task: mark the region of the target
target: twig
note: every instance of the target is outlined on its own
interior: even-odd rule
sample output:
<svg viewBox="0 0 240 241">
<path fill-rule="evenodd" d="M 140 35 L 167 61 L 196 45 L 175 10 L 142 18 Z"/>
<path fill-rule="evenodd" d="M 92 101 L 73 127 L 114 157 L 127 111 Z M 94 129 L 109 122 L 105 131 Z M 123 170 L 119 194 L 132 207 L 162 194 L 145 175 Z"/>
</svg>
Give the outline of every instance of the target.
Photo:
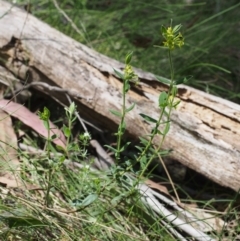
<svg viewBox="0 0 240 241">
<path fill-rule="evenodd" d="M 99 161 L 98 163 L 94 163 L 96 164 L 98 169 L 102 170 L 106 170 L 110 168 L 111 166 L 115 164 L 114 160 L 109 156 L 99 143 L 95 140 L 91 140 L 90 143 L 92 147 L 94 147 L 98 155 L 98 159 Z"/>
<path fill-rule="evenodd" d="M 174 236 L 178 238 L 178 240 L 183 241 L 187 241 L 187 239 L 186 239 L 178 232 L 169 224 L 162 220 L 161 219 L 161 223 L 166 227 L 168 231 L 172 233 Z"/>
</svg>

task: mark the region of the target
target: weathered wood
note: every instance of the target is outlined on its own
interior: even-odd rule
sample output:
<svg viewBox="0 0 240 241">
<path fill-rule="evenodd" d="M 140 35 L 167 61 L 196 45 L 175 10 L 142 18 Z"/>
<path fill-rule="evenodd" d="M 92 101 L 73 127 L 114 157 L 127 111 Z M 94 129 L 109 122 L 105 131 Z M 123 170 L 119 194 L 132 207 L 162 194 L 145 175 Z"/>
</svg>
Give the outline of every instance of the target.
<svg viewBox="0 0 240 241">
<path fill-rule="evenodd" d="M 2 65 L 13 73 L 20 79 L 30 82 L 35 81 L 45 82 L 74 92 L 83 97 L 74 99 L 78 105 L 80 114 L 89 120 L 106 129 L 115 128 L 119 119 L 109 113 L 110 109 L 120 110 L 122 82 L 115 76 L 113 68 L 122 70 L 124 66 L 117 61 L 100 54 L 66 36 L 23 11 L 16 8 L 5 2 L 0 1 L 0 30 L 0 57 L 5 60 Z M 186 86 L 180 85 L 178 97 L 181 101 L 178 109 L 173 111 L 171 128 L 163 147 L 173 149 L 172 158 L 195 170 L 218 183 L 236 190 L 240 189 L 240 106 L 231 102 L 205 93 Z M 144 113 L 157 119 L 159 112 L 157 105 L 159 92 L 167 88 L 163 85 L 158 83 L 153 74 L 136 69 L 141 84 L 131 89 L 127 101 L 127 105 L 136 102 L 136 108 L 126 116 L 127 131 L 134 136 L 145 135 L 152 127 L 143 122 L 138 113 Z M 54 92 L 44 89 L 44 91 L 64 102 L 65 98 L 62 93 Z M 158 143 L 160 139 L 156 138 L 154 143 Z M 42 89 L 36 86 L 35 88 Z"/>
</svg>

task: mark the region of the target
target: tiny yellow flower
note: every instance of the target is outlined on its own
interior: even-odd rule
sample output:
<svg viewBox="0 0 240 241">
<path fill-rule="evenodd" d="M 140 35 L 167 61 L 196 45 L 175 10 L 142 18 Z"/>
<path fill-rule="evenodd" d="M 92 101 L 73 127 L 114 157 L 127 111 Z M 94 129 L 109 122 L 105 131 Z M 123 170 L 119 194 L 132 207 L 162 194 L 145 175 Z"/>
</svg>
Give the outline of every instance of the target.
<svg viewBox="0 0 240 241">
<path fill-rule="evenodd" d="M 176 47 L 174 46 L 182 47 L 184 44 L 184 39 L 182 35 L 179 31 L 181 27 L 181 25 L 178 25 L 173 28 L 172 27 L 168 27 L 167 30 L 163 25 L 162 28 L 162 34 L 165 40 L 163 43 L 164 47 L 166 47 L 172 50 Z"/>
<path fill-rule="evenodd" d="M 176 109 L 180 102 L 180 100 L 176 98 L 172 95 L 171 94 L 168 98 L 168 105 L 174 108 L 175 109 Z"/>
<path fill-rule="evenodd" d="M 124 69 L 124 78 L 130 80 L 130 81 L 136 83 L 137 85 L 138 81 L 138 77 L 134 72 L 131 65 L 127 64 Z"/>
</svg>

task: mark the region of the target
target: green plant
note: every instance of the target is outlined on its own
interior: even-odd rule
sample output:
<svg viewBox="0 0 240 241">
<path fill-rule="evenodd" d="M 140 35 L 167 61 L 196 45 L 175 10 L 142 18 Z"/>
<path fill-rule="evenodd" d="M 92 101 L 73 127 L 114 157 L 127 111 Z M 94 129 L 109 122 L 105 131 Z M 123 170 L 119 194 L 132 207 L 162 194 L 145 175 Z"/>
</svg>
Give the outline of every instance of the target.
<svg viewBox="0 0 240 241">
<path fill-rule="evenodd" d="M 151 117 L 141 113 L 141 115 L 146 121 L 151 122 L 155 124 L 154 128 L 153 128 L 148 140 L 142 138 L 141 141 L 145 145 L 144 149 L 140 148 L 141 153 L 136 161 L 146 164 L 139 177 L 143 176 L 150 163 L 152 162 L 154 158 L 160 154 L 161 148 L 165 138 L 170 128 L 170 119 L 171 113 L 173 108 L 177 108 L 177 107 L 180 102 L 179 100 L 175 101 L 175 98 L 177 94 L 177 84 L 179 84 L 186 80 L 175 82 L 174 77 L 174 70 L 172 58 L 172 52 L 176 46 L 181 47 L 184 45 L 184 40 L 181 33 L 179 31 L 182 25 L 177 25 L 174 27 L 172 27 L 172 21 L 170 27 L 166 28 L 162 25 L 161 31 L 163 38 L 164 36 L 163 48 L 166 48 L 168 50 L 168 54 L 170 69 L 170 76 L 169 88 L 168 93 L 164 91 L 160 93 L 158 101 L 158 105 L 160 109 L 160 113 L 158 121 Z M 157 135 L 161 135 L 161 140 L 158 147 L 155 150 L 152 146 L 153 139 Z M 152 153 L 149 159 L 146 163 L 147 157 L 147 153 L 152 147 Z M 162 82 L 162 78 L 156 78 L 161 82 Z M 158 128 L 162 127 L 161 130 Z"/>
<path fill-rule="evenodd" d="M 229 73 L 236 67 L 236 62 L 232 56 L 228 56 L 232 49 L 237 48 L 238 39 L 231 33 L 235 31 L 236 15 L 239 4 L 236 0 L 224 1 L 210 1 L 206 3 L 195 1 L 188 5 L 183 3 L 187 1 L 166 1 L 162 4 L 155 0 L 149 3 L 140 0 L 137 5 L 132 1 L 72 1 L 66 0 L 58 1 L 60 6 L 70 17 L 81 31 L 76 31 L 60 11 L 54 8 L 53 1 L 33 0 L 33 13 L 74 38 L 116 59 L 122 59 L 128 49 L 132 49 L 135 55 L 129 54 L 125 60 L 126 67 L 123 74 L 116 70 L 117 75 L 123 80 L 123 107 L 121 111 L 110 110 L 121 119 L 116 135 L 117 139 L 117 148 L 109 147 L 115 154 L 117 164 L 113 171 L 115 179 L 110 176 L 100 172 L 94 173 L 87 166 L 76 173 L 66 169 L 63 164 L 65 157 L 69 158 L 76 157 L 85 161 L 87 154 L 87 147 L 90 137 L 88 132 L 81 134 L 76 142 L 72 137 L 72 127 L 75 120 L 74 105 L 66 108 L 68 123 L 62 127 L 67 140 L 66 148 L 57 147 L 64 153 L 59 156 L 50 154 L 54 149 L 51 144 L 55 136 L 51 136 L 50 131 L 46 142 L 46 154 L 42 160 L 49 165 L 43 164 L 37 156 L 34 161 L 28 157 L 23 158 L 26 165 L 27 176 L 31 173 L 33 180 L 46 183 L 45 204 L 54 208 L 47 208 L 43 205 L 38 207 L 35 202 L 37 194 L 27 193 L 28 197 L 23 199 L 15 197 L 16 207 L 0 207 L 8 213 L 1 214 L 1 220 L 8 222 L 10 229 L 3 228 L 5 237 L 13 238 L 20 235 L 25 241 L 32 236 L 32 240 L 52 239 L 57 240 L 76 240 L 80 237 L 85 240 L 92 240 L 96 237 L 100 240 L 140 240 L 145 238 L 137 227 L 151 240 L 159 240 L 159 236 L 164 240 L 174 240 L 163 234 L 159 218 L 155 217 L 153 212 L 142 205 L 139 195 L 130 184 L 125 173 L 134 171 L 138 181 L 146 175 L 146 171 L 153 158 L 162 154 L 161 146 L 171 126 L 170 118 L 172 109 L 176 108 L 179 102 L 175 97 L 178 83 L 185 82 L 187 78 L 176 81 L 180 76 L 190 73 L 196 77 L 189 84 L 213 93 L 233 99 L 239 98 L 238 89 L 238 84 L 231 79 Z M 137 84 L 137 77 L 134 73 L 131 64 L 165 77 L 170 69 L 171 74 L 170 81 L 157 77 L 159 81 L 169 85 L 169 91 L 160 94 L 158 104 L 160 108 L 159 119 L 155 119 L 142 113 L 143 119 L 155 125 L 150 134 L 141 138 L 142 146 L 137 147 L 139 151 L 138 155 L 131 160 L 123 155 L 130 143 L 124 144 L 123 137 L 126 127 L 125 116 L 134 108 L 134 104 L 126 107 L 126 96 L 132 83 Z M 173 52 L 174 41 L 179 48 L 183 39 L 176 31 L 180 26 L 166 28 L 162 27 L 164 42 L 159 51 L 152 51 L 151 46 L 159 42 L 159 38 L 155 33 L 160 23 L 172 17 L 185 25 L 184 35 L 187 39 L 186 48 L 180 54 Z M 229 213 L 233 208 L 237 218 L 240 211 L 232 205 L 237 201 L 235 197 L 232 201 L 229 197 Z M 162 139 L 157 147 L 153 146 L 153 141 L 157 134 Z M 221 86 L 231 86 L 232 80 L 236 93 Z M 58 192 L 63 194 L 64 200 L 52 196 Z M 67 210 L 65 214 L 59 212 L 59 205 Z M 136 172 L 133 168 L 136 163 L 140 165 L 140 170 Z M 18 206 L 29 211 L 25 213 L 18 211 Z M 43 116 L 44 123 L 49 129 L 48 119 Z M 129 227 L 134 230 L 135 236 L 129 231 Z M 196 202 L 189 197 L 186 202 Z M 101 25 L 94 24 L 101 18 Z M 213 197 L 208 203 L 216 203 Z M 32 170 L 31 163 L 34 163 L 36 169 Z M 168 52 L 168 59 L 162 54 Z M 55 235 L 48 235 L 51 231 Z M 142 14 L 147 17 L 142 19 Z M 160 64 L 161 68 L 155 67 Z M 20 0 L 16 2 L 27 2 Z M 175 62 L 173 69 L 173 58 Z M 34 226 L 38 225 L 40 229 Z M 224 234 L 225 229 L 220 236 Z"/>
<path fill-rule="evenodd" d="M 180 82 L 174 82 L 174 72 L 171 52 L 175 49 L 175 46 L 181 47 L 185 42 L 180 32 L 181 24 L 172 28 L 172 23 L 167 29 L 163 26 L 161 30 L 164 41 L 162 47 L 168 50 L 168 54 L 171 73 L 168 92 L 164 92 L 160 93 L 159 98 L 158 105 L 160 109 L 159 119 L 156 120 L 151 117 L 144 114 L 140 114 L 144 120 L 154 124 L 154 126 L 150 134 L 145 137 L 140 138 L 142 146 L 138 146 L 139 154 L 135 160 L 126 160 L 123 164 L 121 160 L 122 153 L 126 150 L 130 142 L 123 144 L 122 139 L 126 129 L 125 116 L 135 107 L 134 103 L 130 106 L 126 106 L 126 96 L 132 84 L 138 84 L 138 78 L 131 65 L 132 53 L 128 54 L 125 59 L 125 66 L 123 74 L 116 70 L 115 73 L 123 80 L 122 97 L 122 107 L 121 111 L 114 110 L 110 110 L 111 113 L 121 118 L 116 135 L 117 139 L 117 144 L 116 148 L 109 146 L 107 147 L 114 152 L 117 163 L 115 167 L 113 167 L 112 172 L 113 176 L 107 182 L 100 183 L 98 178 L 91 184 L 80 188 L 82 194 L 77 194 L 77 198 L 71 201 L 72 205 L 76 208 L 76 211 L 83 212 L 89 208 L 93 208 L 100 200 L 104 192 L 112 190 L 117 183 L 122 192 L 117 191 L 110 200 L 110 206 L 106 209 L 101 211 L 98 215 L 98 219 L 105 213 L 115 209 L 120 206 L 122 202 L 127 202 L 129 206 L 129 215 L 132 216 L 132 211 L 136 208 L 136 204 L 140 202 L 140 196 L 135 188 L 137 184 L 143 177 L 149 165 L 155 157 L 161 154 L 161 146 L 170 128 L 170 117 L 172 109 L 177 107 L 179 101 L 174 99 L 177 93 L 177 84 Z M 71 153 L 76 152 L 81 153 L 82 159 L 86 158 L 86 147 L 89 143 L 90 137 L 89 133 L 85 133 L 79 136 L 80 145 L 72 140 L 72 129 L 73 123 L 76 119 L 76 107 L 73 102 L 69 107 L 65 108 L 68 124 L 63 126 L 63 131 L 66 138 L 66 148 L 57 147 L 65 153 L 60 157 L 58 156 L 52 157 L 50 151 L 52 150 L 51 143 L 56 137 L 56 135 L 51 136 L 50 119 L 50 111 L 45 107 L 43 112 L 39 112 L 39 116 L 43 121 L 45 126 L 48 131 L 46 146 L 48 166 L 48 174 L 46 182 L 45 204 L 48 208 L 53 202 L 50 197 L 51 189 L 58 186 L 52 183 L 56 180 L 55 176 L 59 176 L 59 172 L 63 167 L 63 163 L 66 157 L 71 158 Z M 140 169 L 137 173 L 136 179 L 124 174 L 133 171 L 133 167 L 136 163 L 140 163 Z M 156 135 L 161 136 L 161 142 L 157 148 L 153 148 L 153 140 Z M 83 170 L 82 175 L 89 177 L 89 170 Z M 147 209 L 143 213 L 147 214 Z M 92 218 L 95 222 L 97 218 Z"/>
<path fill-rule="evenodd" d="M 114 152 L 117 162 L 114 172 L 115 176 L 122 177 L 126 171 L 133 171 L 132 167 L 137 163 L 140 163 L 140 169 L 138 172 L 138 178 L 141 179 L 144 175 L 152 160 L 162 154 L 161 148 L 165 138 L 170 128 L 170 118 L 172 109 L 177 107 L 180 102 L 179 100 L 175 100 L 177 93 L 177 84 L 179 84 L 187 81 L 187 77 L 179 81 L 174 81 L 174 71 L 172 57 L 172 52 L 176 46 L 181 47 L 184 45 L 184 39 L 181 33 L 179 31 L 182 25 L 176 25 L 174 28 L 171 21 L 170 27 L 167 28 L 162 25 L 161 32 L 164 39 L 163 46 L 156 46 L 168 50 L 168 54 L 170 69 L 170 81 L 164 81 L 164 84 L 168 84 L 169 86 L 168 92 L 161 92 L 158 99 L 158 104 L 160 111 L 158 120 L 155 119 L 145 114 L 141 113 L 141 117 L 146 121 L 154 125 L 150 134 L 144 137 L 140 137 L 140 140 L 143 146 L 136 146 L 139 152 L 135 159 L 136 160 L 125 160 L 125 162 L 119 165 L 120 156 L 122 152 L 126 150 L 130 142 L 128 142 L 122 146 L 121 141 L 123 135 L 126 129 L 125 115 L 133 109 L 135 105 L 134 103 L 129 107 L 126 106 L 126 97 L 127 93 L 130 89 L 131 82 L 138 84 L 138 78 L 134 72 L 130 64 L 132 57 L 132 53 L 128 54 L 125 59 L 125 66 L 123 74 L 116 70 L 115 71 L 119 78 L 121 78 L 123 82 L 122 97 L 122 108 L 120 112 L 116 110 L 110 110 L 111 113 L 120 118 L 120 121 L 118 131 L 115 135 L 117 136 L 117 147 L 116 149 L 110 146 L 107 146 L 110 150 Z M 154 136 L 162 136 L 158 146 L 154 148 L 153 144 Z M 156 77 L 161 82 L 162 82 L 162 78 Z"/>
<path fill-rule="evenodd" d="M 131 53 L 126 56 L 125 63 L 126 65 L 124 69 L 124 73 L 123 74 L 116 70 L 114 70 L 115 72 L 123 81 L 122 96 L 123 94 L 122 103 L 122 108 L 121 112 L 114 110 L 110 110 L 111 113 L 121 118 L 117 133 L 115 134 L 117 137 L 117 148 L 115 149 L 110 146 L 106 146 L 115 153 L 115 155 L 117 162 L 120 160 L 120 156 L 121 152 L 123 152 L 130 143 L 131 142 L 127 142 L 124 146 L 121 146 L 121 140 L 126 128 L 125 118 L 126 114 L 132 110 L 134 108 L 135 104 L 133 103 L 130 107 L 126 108 L 126 95 L 127 93 L 130 89 L 130 84 L 131 82 L 137 85 L 138 79 L 137 75 L 134 72 L 130 63 L 132 55 L 132 53 Z"/>
<path fill-rule="evenodd" d="M 80 156 L 83 160 L 84 159 L 87 157 L 87 149 L 86 149 L 89 144 L 90 138 L 91 140 L 91 135 L 87 131 L 79 135 L 78 141 L 77 142 L 73 142 L 71 136 L 72 138 L 72 128 L 73 124 L 77 118 L 76 113 L 76 106 L 74 102 L 72 102 L 69 107 L 64 107 L 65 111 L 68 122 L 68 126 L 64 125 L 63 126 L 63 132 L 67 139 L 66 144 L 66 149 L 64 150 L 68 157 L 70 157 L 70 152 L 77 152 L 79 157 Z"/>
<path fill-rule="evenodd" d="M 63 125 L 63 133 L 67 139 L 66 144 L 66 148 L 60 147 L 62 146 L 57 146 L 58 149 L 63 151 L 65 155 L 52 157 L 51 152 L 52 148 L 51 143 L 55 138 L 57 138 L 56 134 L 51 135 L 50 118 L 50 110 L 45 106 L 43 112 L 38 111 L 38 114 L 48 132 L 48 135 L 46 139 L 46 154 L 47 152 L 46 161 L 48 162 L 48 166 L 49 170 L 46 182 L 46 189 L 45 202 L 46 206 L 49 206 L 51 202 L 49 194 L 50 194 L 50 190 L 52 186 L 52 182 L 53 176 L 63 165 L 66 156 L 70 159 L 70 152 L 77 152 L 80 157 L 84 159 L 87 157 L 87 152 L 86 148 L 89 144 L 91 137 L 89 133 L 87 132 L 79 135 L 79 141 L 75 142 L 71 139 L 72 133 L 72 124 L 77 118 L 75 114 L 76 110 L 76 106 L 74 102 L 72 102 L 69 107 L 65 107 L 65 111 L 68 122 L 68 126 Z"/>
<path fill-rule="evenodd" d="M 50 148 L 51 142 L 52 140 L 56 138 L 56 136 L 55 135 L 51 136 L 50 119 L 50 112 L 45 106 L 43 112 L 38 112 L 40 119 L 43 120 L 43 123 L 48 133 L 47 135 L 46 142 L 47 140 L 46 147 L 46 151 L 47 153 L 46 162 L 47 160 L 50 168 L 48 175 L 46 183 L 46 190 L 45 201 L 45 205 L 48 206 L 50 205 L 50 199 L 49 195 L 52 183 L 52 176 L 54 172 L 54 163 L 51 157 L 50 153 L 51 147 Z"/>
</svg>

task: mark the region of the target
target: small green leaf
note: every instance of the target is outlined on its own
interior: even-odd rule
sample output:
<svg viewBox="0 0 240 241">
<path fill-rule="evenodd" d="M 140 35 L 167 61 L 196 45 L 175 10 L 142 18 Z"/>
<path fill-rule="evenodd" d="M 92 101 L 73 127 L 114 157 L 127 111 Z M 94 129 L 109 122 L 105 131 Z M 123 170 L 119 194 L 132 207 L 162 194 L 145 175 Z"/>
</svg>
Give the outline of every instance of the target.
<svg viewBox="0 0 240 241">
<path fill-rule="evenodd" d="M 160 76 L 155 76 L 155 77 L 157 80 L 158 81 L 161 83 L 168 85 L 172 84 L 171 83 L 171 80 L 168 79 Z"/>
<path fill-rule="evenodd" d="M 173 84 L 171 92 L 172 96 L 176 96 L 178 91 L 177 87 L 178 86 L 174 85 Z"/>
<path fill-rule="evenodd" d="M 69 107 L 69 111 L 71 115 L 73 115 L 76 109 L 76 106 L 74 102 L 73 101 Z"/>
<path fill-rule="evenodd" d="M 118 132 L 121 132 L 123 134 L 125 132 L 126 128 L 126 124 L 123 120 L 122 126 L 121 124 L 118 128 Z"/>
<path fill-rule="evenodd" d="M 126 65 L 130 64 L 132 57 L 133 52 L 131 52 L 126 56 L 125 61 L 125 63 Z"/>
<path fill-rule="evenodd" d="M 145 145 L 149 144 L 147 143 L 150 141 L 142 137 L 139 137 L 139 138 L 142 144 L 143 143 Z"/>
<path fill-rule="evenodd" d="M 61 164 L 65 161 L 66 157 L 65 156 L 61 156 L 59 160 L 60 165 Z"/>
<path fill-rule="evenodd" d="M 170 155 L 168 154 L 171 152 L 173 151 L 170 149 L 168 150 L 163 150 L 159 151 L 159 154 L 162 156 Z"/>
<path fill-rule="evenodd" d="M 124 196 L 125 198 L 125 194 L 121 194 L 121 195 L 115 197 L 111 200 L 111 204 L 113 205 L 117 205 L 123 198 Z"/>
<path fill-rule="evenodd" d="M 162 135 L 164 134 L 159 130 L 157 130 L 157 134 Z"/>
<path fill-rule="evenodd" d="M 51 137 L 51 140 L 55 140 L 57 137 L 56 133 L 55 135 L 54 133 Z"/>
<path fill-rule="evenodd" d="M 129 91 L 130 87 L 129 81 L 125 80 L 124 79 L 125 82 L 123 91 L 125 92 L 123 93 L 127 93 Z"/>
<path fill-rule="evenodd" d="M 175 33 L 179 31 L 182 26 L 181 24 L 177 25 L 173 28 L 173 33 Z"/>
<path fill-rule="evenodd" d="M 140 160 L 140 164 L 142 169 L 144 169 L 146 165 L 147 161 L 147 157 L 144 155 Z"/>
<path fill-rule="evenodd" d="M 125 110 L 126 112 L 126 113 L 131 111 L 135 106 L 135 103 L 133 103 L 130 107 Z"/>
<path fill-rule="evenodd" d="M 64 134 L 68 139 L 71 135 L 71 131 L 70 130 L 67 126 L 63 125 L 63 130 Z"/>
<path fill-rule="evenodd" d="M 161 46 L 155 45 L 152 46 L 155 47 L 163 49 L 168 49 L 168 47 Z M 161 82 L 161 81 L 160 80 L 160 82 Z"/>
<path fill-rule="evenodd" d="M 145 114 L 141 113 L 139 115 L 146 121 L 148 122 L 157 123 L 157 120 Z"/>
<path fill-rule="evenodd" d="M 61 151 L 66 152 L 66 149 L 64 147 L 57 145 L 56 146 L 57 150 Z"/>
<path fill-rule="evenodd" d="M 44 128 L 45 126 L 46 130 L 50 130 L 50 126 L 48 118 L 47 120 L 43 120 Z"/>
<path fill-rule="evenodd" d="M 115 153 L 118 151 L 114 148 L 108 145 L 105 145 L 106 148 L 107 146 L 107 148 Z"/>
<path fill-rule="evenodd" d="M 120 152 L 122 152 L 126 150 L 127 148 L 131 143 L 132 142 L 128 142 L 123 146 L 122 147 L 120 150 Z"/>
<path fill-rule="evenodd" d="M 162 25 L 161 28 L 161 32 L 163 35 L 167 33 L 167 31 L 166 27 Z"/>
<path fill-rule="evenodd" d="M 184 78 L 180 79 L 176 81 L 176 85 L 182 84 L 187 82 L 185 82 L 186 80 L 185 76 Z"/>
<path fill-rule="evenodd" d="M 167 120 L 159 123 L 161 124 L 159 125 L 163 125 L 171 121 Z M 165 114 L 166 114 L 166 113 L 165 112 Z"/>
<path fill-rule="evenodd" d="M 89 194 L 82 202 L 80 206 L 84 206 L 82 207 L 88 206 L 93 203 L 93 202 L 97 200 L 98 196 L 97 194 Z"/>
<path fill-rule="evenodd" d="M 40 226 L 44 224 L 38 219 L 34 217 L 30 216 L 11 216 L 4 218 L 8 223 L 9 227 L 9 228 L 24 227 Z"/>
<path fill-rule="evenodd" d="M 151 147 L 150 146 L 149 151 L 153 152 L 152 153 L 152 155 L 157 156 L 157 152 L 155 148 Z"/>
<path fill-rule="evenodd" d="M 168 103 L 167 102 L 167 98 L 168 96 L 166 92 L 164 91 L 160 93 L 162 94 L 159 95 L 159 106 L 162 107 L 166 107 Z"/>
<path fill-rule="evenodd" d="M 120 72 L 115 69 L 114 70 L 114 71 L 117 76 L 118 77 L 123 80 L 124 79 L 124 75 Z"/>
<path fill-rule="evenodd" d="M 139 146 L 135 146 L 135 148 L 139 150 L 141 153 L 143 150 L 143 148 Z"/>
<path fill-rule="evenodd" d="M 176 108 L 179 104 L 181 101 L 179 100 L 175 102 L 174 102 L 172 106 L 174 108 Z"/>
<path fill-rule="evenodd" d="M 45 106 L 43 112 L 40 112 L 39 110 L 38 114 L 41 120 L 42 120 L 46 121 L 50 119 L 50 112 L 48 108 L 46 107 Z"/>
<path fill-rule="evenodd" d="M 118 117 L 122 117 L 122 114 L 118 111 L 114 110 L 110 110 L 110 112 L 114 115 Z"/>
<path fill-rule="evenodd" d="M 194 77 L 192 76 L 188 75 L 190 76 L 188 76 L 184 78 L 184 83 L 183 81 L 184 84 L 188 82 L 190 82 L 188 81 Z"/>
<path fill-rule="evenodd" d="M 170 127 L 170 122 L 166 124 L 165 128 L 163 133 L 165 134 L 163 135 L 167 135 L 168 131 L 169 133 Z"/>
<path fill-rule="evenodd" d="M 186 84 L 193 76 L 189 76 L 185 77 L 181 79 L 176 81 L 176 85 L 182 84 Z"/>
</svg>

